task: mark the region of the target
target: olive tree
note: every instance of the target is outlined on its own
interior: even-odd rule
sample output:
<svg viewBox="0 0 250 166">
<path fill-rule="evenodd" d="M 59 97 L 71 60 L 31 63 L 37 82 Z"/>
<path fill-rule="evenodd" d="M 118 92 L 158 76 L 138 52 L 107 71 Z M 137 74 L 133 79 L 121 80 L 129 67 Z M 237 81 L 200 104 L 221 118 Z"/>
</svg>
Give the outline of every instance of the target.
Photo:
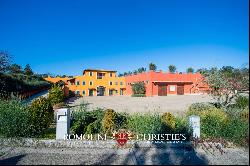
<svg viewBox="0 0 250 166">
<path fill-rule="evenodd" d="M 233 74 L 229 75 L 221 70 L 217 70 L 215 69 L 211 71 L 205 79 L 211 89 L 211 93 L 212 95 L 217 101 L 220 106 L 225 108 L 225 107 L 229 106 L 236 97 L 238 97 L 238 92 L 247 89 L 245 88 L 249 86 L 249 77 L 243 75 L 240 69 L 239 71 L 236 70 L 235 69 Z"/>
<path fill-rule="evenodd" d="M 134 95 L 138 95 L 145 94 L 146 90 L 144 82 L 137 82 L 133 84 L 132 85 L 132 90 Z"/>
</svg>

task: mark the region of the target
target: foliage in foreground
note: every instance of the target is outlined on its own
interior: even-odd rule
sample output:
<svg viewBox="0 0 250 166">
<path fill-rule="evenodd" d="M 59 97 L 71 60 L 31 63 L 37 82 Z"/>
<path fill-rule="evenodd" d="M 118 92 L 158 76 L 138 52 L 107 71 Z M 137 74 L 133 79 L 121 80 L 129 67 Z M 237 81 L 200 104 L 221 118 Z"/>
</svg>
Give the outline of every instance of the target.
<svg viewBox="0 0 250 166">
<path fill-rule="evenodd" d="M 42 133 L 43 131 L 47 129 L 52 122 L 53 121 L 54 113 L 49 101 L 45 98 L 39 98 L 41 99 L 34 100 L 30 106 L 24 104 L 19 100 L 14 99 L 10 100 L 0 100 L 0 135 L 2 135 L 6 137 L 35 137 Z"/>
<path fill-rule="evenodd" d="M 167 112 L 165 113 L 161 116 L 161 120 L 162 122 L 168 130 L 173 131 L 174 131 L 174 130 L 176 126 L 176 119 L 175 118 L 171 113 Z"/>
<path fill-rule="evenodd" d="M 112 133 L 116 128 L 116 123 L 117 115 L 115 111 L 111 109 L 107 109 L 105 112 L 102 122 L 102 131 L 107 134 L 109 135 L 113 134 Z"/>
<path fill-rule="evenodd" d="M 160 115 L 156 114 L 146 114 L 136 113 L 134 114 L 129 116 L 128 119 L 127 128 L 133 132 L 139 134 L 156 134 L 160 133 L 162 128 L 162 124 L 160 120 Z"/>
<path fill-rule="evenodd" d="M 16 100 L 6 101 L 0 100 L 0 135 L 4 136 L 5 137 L 22 137 L 29 136 L 30 131 L 29 130 L 31 124 L 30 123 L 30 113 L 27 106 L 22 104 L 20 101 Z"/>
<path fill-rule="evenodd" d="M 31 130 L 33 136 L 37 135 L 49 127 L 49 125 L 53 122 L 54 116 L 54 111 L 52 106 L 49 100 L 43 97 L 41 97 L 31 102 L 33 103 L 29 106 L 29 110 L 31 114 L 31 119 L 30 117 L 31 123 Z"/>
<path fill-rule="evenodd" d="M 241 95 L 237 97 L 235 103 L 235 105 L 237 108 L 244 109 L 249 107 L 249 97 L 243 96 Z"/>
<path fill-rule="evenodd" d="M 59 85 L 54 84 L 50 90 L 49 89 L 49 93 L 48 98 L 53 106 L 56 104 L 60 103 L 64 101 L 64 94 L 62 90 Z"/>
<path fill-rule="evenodd" d="M 245 110 L 235 108 L 231 108 L 227 110 L 216 108 L 215 106 L 207 104 L 198 103 L 190 106 L 188 112 L 187 111 L 187 116 L 192 115 L 199 115 L 201 119 L 201 137 L 206 139 L 207 138 L 224 138 L 237 144 L 242 145 L 246 145 L 249 138 L 249 120 L 248 120 L 249 110 L 247 109 L 243 109 Z"/>
<path fill-rule="evenodd" d="M 230 113 L 233 111 L 225 111 L 224 109 L 216 108 L 214 105 L 205 103 L 197 103 L 190 106 L 188 111 L 185 117 L 175 117 L 170 113 L 164 113 L 163 115 L 155 114 L 144 113 L 126 114 L 117 113 L 112 110 L 99 110 L 100 117 L 93 116 L 95 111 L 83 111 L 81 117 L 87 117 L 87 119 L 92 119 L 89 117 L 96 117 L 91 120 L 80 120 L 75 124 L 79 126 L 79 123 L 88 121 L 89 122 L 82 125 L 83 128 L 79 130 L 79 134 L 83 134 L 106 133 L 110 134 L 113 130 L 117 130 L 121 128 L 126 129 L 131 131 L 135 134 L 150 134 L 173 133 L 185 134 L 188 140 L 191 136 L 190 130 L 188 122 L 188 116 L 193 115 L 199 115 L 201 119 L 201 139 L 214 138 L 223 138 L 236 144 L 241 145 L 246 145 L 249 138 L 249 123 L 248 119 L 249 115 L 249 109 L 243 109 L 245 110 L 240 109 L 234 113 Z M 93 128 L 100 129 L 95 131 Z M 89 130 L 86 128 L 91 128 Z"/>
<path fill-rule="evenodd" d="M 85 134 L 93 134 L 100 133 L 101 131 L 101 123 L 104 115 L 104 111 L 101 109 L 97 109 L 92 111 L 88 111 L 87 108 L 87 103 L 81 103 L 80 106 L 77 107 L 72 110 L 71 117 L 71 125 L 70 132 L 73 134 L 78 134 L 76 135 Z"/>
</svg>

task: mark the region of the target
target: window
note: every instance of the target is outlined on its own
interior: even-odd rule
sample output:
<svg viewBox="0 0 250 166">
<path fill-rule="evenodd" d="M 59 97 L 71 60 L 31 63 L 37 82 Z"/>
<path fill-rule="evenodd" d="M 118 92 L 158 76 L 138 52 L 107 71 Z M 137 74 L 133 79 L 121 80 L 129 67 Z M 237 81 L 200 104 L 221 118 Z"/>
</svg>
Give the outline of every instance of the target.
<svg viewBox="0 0 250 166">
<path fill-rule="evenodd" d="M 109 85 L 112 85 L 112 82 L 110 80 Z"/>
<path fill-rule="evenodd" d="M 118 82 L 115 82 L 115 85 L 118 85 Z"/>
<path fill-rule="evenodd" d="M 93 72 L 91 72 L 90 71 L 89 76 L 93 76 Z"/>
<path fill-rule="evenodd" d="M 85 85 L 85 81 L 84 82 L 83 80 L 82 85 Z"/>
<path fill-rule="evenodd" d="M 112 77 L 112 73 L 110 73 L 110 77 Z"/>
<path fill-rule="evenodd" d="M 76 81 L 76 85 L 80 85 L 80 82 L 78 81 Z"/>
<path fill-rule="evenodd" d="M 79 95 L 80 93 L 79 89 L 78 91 L 77 89 L 75 92 L 76 95 Z"/>
<path fill-rule="evenodd" d="M 94 82 L 90 81 L 90 85 L 94 84 L 92 83 Z"/>
<path fill-rule="evenodd" d="M 85 90 L 84 91 L 83 89 L 82 94 L 85 95 Z"/>
<path fill-rule="evenodd" d="M 175 91 L 175 86 L 174 85 L 170 85 L 169 89 L 171 90 L 169 91 L 173 91 L 171 92 Z"/>
<path fill-rule="evenodd" d="M 120 85 L 123 85 L 123 82 L 120 82 Z"/>
<path fill-rule="evenodd" d="M 97 79 L 102 79 L 105 75 L 105 73 L 97 73 Z"/>
<path fill-rule="evenodd" d="M 148 82 L 150 81 L 146 81 L 146 84 L 150 83 Z"/>
</svg>

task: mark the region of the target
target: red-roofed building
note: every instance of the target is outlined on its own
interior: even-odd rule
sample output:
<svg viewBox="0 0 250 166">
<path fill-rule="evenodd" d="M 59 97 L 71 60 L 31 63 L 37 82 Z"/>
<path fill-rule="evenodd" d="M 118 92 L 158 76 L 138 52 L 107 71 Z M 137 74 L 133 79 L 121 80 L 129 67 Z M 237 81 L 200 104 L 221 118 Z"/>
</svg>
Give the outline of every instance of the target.
<svg viewBox="0 0 250 166">
<path fill-rule="evenodd" d="M 204 81 L 204 77 L 199 73 L 191 74 L 193 73 L 181 73 L 183 74 L 177 73 L 165 73 L 161 71 L 157 72 L 153 71 L 149 71 L 149 72 L 140 73 L 133 75 L 125 76 L 126 88 L 126 93 L 127 95 L 131 95 L 133 94 L 131 85 L 136 82 L 143 82 L 145 83 L 146 91 L 146 96 L 163 96 L 175 94 L 181 95 L 188 94 L 195 94 L 209 93 L 209 87 Z"/>
</svg>

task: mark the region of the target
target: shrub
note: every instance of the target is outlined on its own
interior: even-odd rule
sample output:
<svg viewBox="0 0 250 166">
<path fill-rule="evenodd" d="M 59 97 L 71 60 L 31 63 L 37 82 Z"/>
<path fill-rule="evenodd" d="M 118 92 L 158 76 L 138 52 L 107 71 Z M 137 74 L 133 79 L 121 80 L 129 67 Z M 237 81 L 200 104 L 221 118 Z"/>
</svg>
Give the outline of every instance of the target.
<svg viewBox="0 0 250 166">
<path fill-rule="evenodd" d="M 200 104 L 193 104 L 189 109 L 187 113 L 187 115 L 196 114 L 194 115 L 199 115 L 201 119 L 201 136 L 204 138 L 213 137 L 217 138 L 221 137 L 225 139 L 233 142 L 239 145 L 244 145 L 248 144 L 249 136 L 249 110 L 248 108 L 242 109 L 243 107 L 239 108 L 239 107 L 232 106 L 228 107 L 226 111 L 224 111 L 221 109 L 216 108 L 212 106 L 205 105 L 201 106 Z"/>
<path fill-rule="evenodd" d="M 221 135 L 221 131 L 224 130 L 225 126 L 228 121 L 228 119 L 226 114 L 224 111 L 217 109 L 216 109 L 212 111 L 206 111 L 201 114 L 201 134 L 204 138 L 213 137 L 220 137 Z"/>
<path fill-rule="evenodd" d="M 60 103 L 64 101 L 64 94 L 62 90 L 59 85 L 53 85 L 51 89 L 50 88 L 48 98 L 53 106 L 56 104 Z"/>
<path fill-rule="evenodd" d="M 85 134 L 96 134 L 100 132 L 99 128 L 100 130 L 100 123 L 99 125 L 98 121 L 95 121 L 91 123 L 87 126 Z"/>
<path fill-rule="evenodd" d="M 174 133 L 181 134 L 186 134 L 184 135 L 188 138 L 186 139 L 190 139 L 192 135 L 191 130 L 190 130 L 187 118 L 176 117 L 175 119 L 176 123 L 175 124 L 175 128 Z"/>
<path fill-rule="evenodd" d="M 245 120 L 247 123 L 249 120 L 249 111 L 250 110 L 246 109 L 242 111 L 240 115 L 242 120 Z"/>
<path fill-rule="evenodd" d="M 128 116 L 130 116 L 126 113 L 117 113 L 116 123 L 117 129 L 126 129 L 127 128 L 128 120 Z"/>
<path fill-rule="evenodd" d="M 161 121 L 166 127 L 169 131 L 174 131 L 176 123 L 176 119 L 175 118 L 171 113 L 168 112 L 164 113 L 161 117 Z"/>
<path fill-rule="evenodd" d="M 102 120 L 104 116 L 104 111 L 101 109 L 97 109 L 95 110 L 94 110 L 90 112 L 90 116 L 94 117 L 95 120 L 87 126 L 87 130 L 86 133 L 89 134 L 96 134 L 101 132 L 102 126 Z"/>
<path fill-rule="evenodd" d="M 236 102 L 235 105 L 237 108 L 242 108 L 240 109 L 248 108 L 249 104 L 249 98 L 245 96 L 240 95 L 240 96 L 237 97 L 235 101 Z"/>
<path fill-rule="evenodd" d="M 221 132 L 221 135 L 228 140 L 232 141 L 238 145 L 242 145 L 244 146 L 250 143 L 248 142 L 249 138 L 249 122 L 238 117 L 231 117 L 230 120 L 225 127 Z"/>
<path fill-rule="evenodd" d="M 128 117 L 127 128 L 133 132 L 139 134 L 154 134 L 161 133 L 162 125 L 160 118 L 160 115 L 156 114 L 143 114 L 137 113 L 132 115 L 131 115 Z"/>
<path fill-rule="evenodd" d="M 214 106 L 205 104 L 198 103 L 190 106 L 188 111 L 187 114 L 188 116 L 192 115 L 196 115 L 200 116 L 201 120 L 201 137 L 204 138 L 215 137 L 219 137 L 221 132 L 225 126 L 228 121 L 228 117 L 226 113 L 222 110 L 215 107 Z"/>
<path fill-rule="evenodd" d="M 43 133 L 40 135 L 39 134 L 39 138 L 48 139 L 56 139 L 56 127 L 54 126 L 52 127 L 51 127 L 47 129 L 45 129 Z"/>
<path fill-rule="evenodd" d="M 217 109 L 214 105 L 205 103 L 195 103 L 191 105 L 188 109 L 187 115 L 191 115 L 193 114 L 197 115 L 204 111 L 207 111 Z"/>
<path fill-rule="evenodd" d="M 79 135 L 83 133 L 84 127 L 81 121 L 75 121 L 73 122 L 72 123 L 72 124 L 70 128 L 70 132 L 71 134 L 75 134 Z"/>
<path fill-rule="evenodd" d="M 112 134 L 113 131 L 117 128 L 116 123 L 116 121 L 117 115 L 115 111 L 111 109 L 107 109 L 105 112 L 102 122 L 102 131 L 107 134 L 109 135 Z"/>
<path fill-rule="evenodd" d="M 72 116 L 72 123 L 71 121 L 72 125 L 71 130 L 73 133 L 74 134 L 79 134 L 77 135 L 84 134 L 86 132 L 87 128 L 87 126 L 95 120 L 96 119 L 89 114 L 91 113 L 85 110 L 80 110 L 78 111 L 73 111 Z"/>
<path fill-rule="evenodd" d="M 51 104 L 49 100 L 43 97 L 41 97 L 33 101 L 29 107 L 29 110 L 31 114 L 31 133 L 32 135 L 36 135 L 40 133 L 44 130 L 48 128 L 51 123 L 53 122 L 54 116 L 54 112 Z"/>
<path fill-rule="evenodd" d="M 91 134 L 100 133 L 102 125 L 101 124 L 104 114 L 103 110 L 102 109 L 98 109 L 91 111 L 87 111 L 85 105 L 83 104 L 76 110 L 72 111 L 71 128 L 71 132 L 74 134 L 79 134 L 77 135 L 84 134 Z"/>
<path fill-rule="evenodd" d="M 70 107 L 68 105 L 63 102 L 61 102 L 56 104 L 52 107 L 55 109 L 59 109 L 61 108 Z"/>
<path fill-rule="evenodd" d="M 144 82 L 137 82 L 133 84 L 132 85 L 132 90 L 134 95 L 138 95 L 139 94 L 140 95 L 145 94 L 146 90 Z"/>
<path fill-rule="evenodd" d="M 146 97 L 146 95 L 144 94 L 133 94 L 132 97 Z"/>
<path fill-rule="evenodd" d="M 30 113 L 28 110 L 27 106 L 22 104 L 21 101 L 17 100 L 13 100 L 7 101 L 0 100 L 0 135 L 7 137 L 25 137 L 29 136 L 30 120 Z"/>
</svg>

